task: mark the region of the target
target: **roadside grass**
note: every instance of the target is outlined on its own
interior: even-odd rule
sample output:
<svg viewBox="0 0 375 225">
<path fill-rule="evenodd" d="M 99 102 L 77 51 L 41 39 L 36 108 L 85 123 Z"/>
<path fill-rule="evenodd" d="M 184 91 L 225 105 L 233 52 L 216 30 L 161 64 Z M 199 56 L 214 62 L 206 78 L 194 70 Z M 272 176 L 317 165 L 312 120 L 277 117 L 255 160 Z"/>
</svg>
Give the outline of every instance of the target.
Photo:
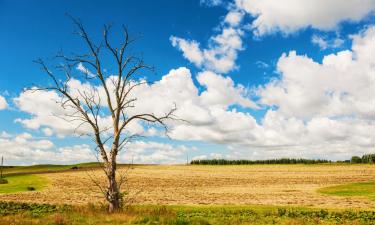
<svg viewBox="0 0 375 225">
<path fill-rule="evenodd" d="M 94 205 L 80 206 L 66 206 L 44 205 L 10 202 L 0 202 L 0 224 L 63 224 L 68 225 L 73 224 L 77 225 L 84 224 L 148 224 L 171 225 L 183 225 L 187 224 L 206 225 L 211 224 L 215 225 L 234 224 L 240 225 L 245 224 L 372 224 L 375 219 L 375 211 L 337 211 L 321 209 L 290 207 L 264 206 L 157 206 L 153 205 L 135 206 L 127 208 L 120 212 L 109 214 L 105 211 L 105 206 Z"/>
<path fill-rule="evenodd" d="M 328 195 L 345 196 L 351 196 L 366 197 L 370 200 L 375 201 L 375 182 L 360 182 L 358 183 L 354 183 L 339 185 L 327 187 L 319 189 L 318 190 L 319 193 L 328 194 Z"/>
<path fill-rule="evenodd" d="M 37 175 L 26 174 L 24 175 L 14 175 L 6 176 L 5 179 L 7 179 L 8 183 L 4 184 L 0 184 L 0 194 L 5 193 L 11 193 L 29 191 L 39 191 L 41 190 L 48 185 L 49 182 L 48 179 Z"/>
</svg>

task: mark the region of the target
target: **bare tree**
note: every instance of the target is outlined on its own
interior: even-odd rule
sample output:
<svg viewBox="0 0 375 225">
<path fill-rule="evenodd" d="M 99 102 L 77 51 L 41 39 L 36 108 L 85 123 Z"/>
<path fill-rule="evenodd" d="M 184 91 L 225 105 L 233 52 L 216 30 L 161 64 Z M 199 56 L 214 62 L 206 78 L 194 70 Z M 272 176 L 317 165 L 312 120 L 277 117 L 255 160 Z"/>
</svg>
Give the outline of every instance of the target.
<svg viewBox="0 0 375 225">
<path fill-rule="evenodd" d="M 61 97 L 60 105 L 67 112 L 64 119 L 70 122 L 80 123 L 76 128 L 77 129 L 84 125 L 90 127 L 91 132 L 86 134 L 93 137 L 97 147 L 98 156 L 102 164 L 107 179 L 107 185 L 103 190 L 105 197 L 109 204 L 109 212 L 113 212 L 119 209 L 121 205 L 121 194 L 120 190 L 121 182 L 125 180 L 123 177 L 116 176 L 117 162 L 117 157 L 119 153 L 135 136 L 126 132 L 126 129 L 131 122 L 142 121 L 156 125 L 160 125 L 168 132 L 168 128 L 166 122 L 169 119 L 175 119 L 174 112 L 177 110 L 175 106 L 163 115 L 156 115 L 153 113 L 129 113 L 130 109 L 136 107 L 135 103 L 138 99 L 130 94 L 134 91 L 132 90 L 145 83 L 140 81 L 135 81 L 135 76 L 139 76 L 140 72 L 154 69 L 144 63 L 143 58 L 131 53 L 129 47 L 136 39 L 130 38 L 127 28 L 123 25 L 122 30 L 122 43 L 115 47 L 111 43 L 109 39 L 109 33 L 111 26 L 104 26 L 102 41 L 98 45 L 90 38 L 84 27 L 79 19 L 72 18 L 77 30 L 76 34 L 82 38 L 88 49 L 88 53 L 84 54 L 76 54 L 66 55 L 62 52 L 59 52 L 56 57 L 60 61 L 54 70 L 50 70 L 46 63 L 42 59 L 35 60 L 51 79 L 51 85 L 46 87 L 37 87 L 32 90 L 56 91 Z M 73 94 L 69 87 L 69 83 L 73 78 L 83 80 L 92 84 L 100 85 L 104 90 L 104 94 L 99 93 L 98 89 L 82 90 L 76 90 L 77 93 Z M 116 76 L 109 76 L 104 69 L 104 53 L 107 61 L 109 56 L 113 63 L 112 68 L 115 67 Z M 99 121 L 101 116 L 107 112 L 112 120 L 111 126 L 101 126 Z M 85 68 L 83 73 L 74 74 L 78 65 Z"/>
</svg>

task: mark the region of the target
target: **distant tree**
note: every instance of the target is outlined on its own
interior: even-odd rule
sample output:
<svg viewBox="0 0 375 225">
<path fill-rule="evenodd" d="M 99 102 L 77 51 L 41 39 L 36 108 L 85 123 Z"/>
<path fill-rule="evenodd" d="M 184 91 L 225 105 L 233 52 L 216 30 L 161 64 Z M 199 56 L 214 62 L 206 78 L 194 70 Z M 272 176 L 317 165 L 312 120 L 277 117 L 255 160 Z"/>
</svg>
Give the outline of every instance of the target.
<svg viewBox="0 0 375 225">
<path fill-rule="evenodd" d="M 88 124 L 92 132 L 85 134 L 92 136 L 97 146 L 98 156 L 103 163 L 103 169 L 106 175 L 107 185 L 102 191 L 109 204 L 109 212 L 113 212 L 119 209 L 121 204 L 122 196 L 120 189 L 123 179 L 116 177 L 117 163 L 117 158 L 118 154 L 135 135 L 129 135 L 125 131 L 131 122 L 137 121 L 144 121 L 152 124 L 161 125 L 167 133 L 168 128 L 165 122 L 169 119 L 175 119 L 174 113 L 177 107 L 171 107 L 171 109 L 163 115 L 156 115 L 153 113 L 129 114 L 129 109 L 136 107 L 134 103 L 137 101 L 137 97 L 130 97 L 133 90 L 146 82 L 141 82 L 135 81 L 134 76 L 140 76 L 139 72 L 146 70 L 152 70 L 153 68 L 145 64 L 143 58 L 135 55 L 129 51 L 129 47 L 135 40 L 129 36 L 127 28 L 123 25 L 122 43 L 118 46 L 113 46 L 108 37 L 111 26 L 104 26 L 103 35 L 103 39 L 101 43 L 95 44 L 86 31 L 83 25 L 79 19 L 72 18 L 77 30 L 76 34 L 83 39 L 84 44 L 87 46 L 88 52 L 84 54 L 78 54 L 66 55 L 62 52 L 59 52 L 56 57 L 60 60 L 59 64 L 52 71 L 42 59 L 35 60 L 52 80 L 52 85 L 47 87 L 38 87 L 32 90 L 37 90 L 56 91 L 61 97 L 60 106 L 68 112 L 65 116 L 69 122 L 76 121 L 80 122 L 78 128 L 84 124 Z M 69 90 L 68 83 L 72 78 L 86 81 L 93 85 L 99 84 L 103 89 L 104 94 L 95 89 L 89 91 L 79 90 L 74 94 Z M 109 115 L 112 121 L 112 127 L 102 127 L 99 122 L 100 118 L 104 115 Z M 71 70 L 80 65 L 87 69 L 83 74 L 75 75 Z M 104 68 L 112 68 L 115 67 L 115 75 L 106 73 Z M 110 66 L 104 66 L 104 61 L 112 63 Z M 107 143 L 110 143 L 108 151 L 106 148 Z M 108 85 L 113 85 L 111 89 Z"/>
<path fill-rule="evenodd" d="M 352 156 L 351 161 L 349 162 L 354 163 L 362 163 L 362 161 L 361 157 L 357 156 Z"/>
<path fill-rule="evenodd" d="M 374 163 L 375 161 L 375 154 L 366 154 L 362 156 L 362 163 Z"/>
<path fill-rule="evenodd" d="M 255 160 L 246 160 L 242 159 L 238 160 L 218 159 L 212 159 L 192 160 L 189 164 L 196 165 L 241 165 L 262 164 L 311 164 L 326 163 L 330 163 L 332 162 L 328 160 L 314 159 L 296 159 L 286 158 L 280 158 L 282 159 L 277 159 Z"/>
</svg>

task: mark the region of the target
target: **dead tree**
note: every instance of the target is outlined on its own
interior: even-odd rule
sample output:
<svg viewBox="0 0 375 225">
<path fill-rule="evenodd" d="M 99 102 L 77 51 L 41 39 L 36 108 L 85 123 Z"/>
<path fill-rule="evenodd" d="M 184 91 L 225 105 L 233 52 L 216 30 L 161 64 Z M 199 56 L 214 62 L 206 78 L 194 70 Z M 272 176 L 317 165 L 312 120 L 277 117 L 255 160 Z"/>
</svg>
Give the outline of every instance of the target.
<svg viewBox="0 0 375 225">
<path fill-rule="evenodd" d="M 166 121 L 170 119 L 175 119 L 174 113 L 177 107 L 171 105 L 171 109 L 163 115 L 156 115 L 152 113 L 129 114 L 129 109 L 136 107 L 135 103 L 138 99 L 130 94 L 136 88 L 146 83 L 138 81 L 133 77 L 141 75 L 138 73 L 154 69 L 144 63 L 143 58 L 131 53 L 129 47 L 136 39 L 131 38 L 126 27 L 122 26 L 122 43 L 115 47 L 111 43 L 109 39 L 109 33 L 111 26 L 104 26 L 102 43 L 96 45 L 86 31 L 83 25 L 79 19 L 71 18 L 77 29 L 76 34 L 82 38 L 88 50 L 88 53 L 76 55 L 74 54 L 66 55 L 62 52 L 59 52 L 56 57 L 60 62 L 52 71 L 43 60 L 39 59 L 35 61 L 41 65 L 42 70 L 50 77 L 52 85 L 45 87 L 37 87 L 32 90 L 56 91 L 61 97 L 60 106 L 68 112 L 63 116 L 68 122 L 79 121 L 78 129 L 83 125 L 89 125 L 91 132 L 86 134 L 92 136 L 97 148 L 98 157 L 101 159 L 107 182 L 107 186 L 102 190 L 109 205 L 109 212 L 113 212 L 119 209 L 121 205 L 121 195 L 120 188 L 122 179 L 116 178 L 117 160 L 118 153 L 136 136 L 125 132 L 128 125 L 133 122 L 140 121 L 162 126 L 167 131 L 167 126 Z M 73 79 L 84 80 L 94 85 L 100 85 L 104 90 L 104 94 L 95 89 L 88 91 L 78 89 L 74 95 L 69 89 L 69 82 Z M 103 54 L 106 54 L 107 60 L 109 55 L 115 69 L 115 77 L 108 75 L 104 69 Z M 110 127 L 101 127 L 99 121 L 101 116 L 106 113 L 110 115 L 112 123 Z M 77 66 L 83 66 L 85 71 L 76 75 L 75 73 Z"/>
</svg>

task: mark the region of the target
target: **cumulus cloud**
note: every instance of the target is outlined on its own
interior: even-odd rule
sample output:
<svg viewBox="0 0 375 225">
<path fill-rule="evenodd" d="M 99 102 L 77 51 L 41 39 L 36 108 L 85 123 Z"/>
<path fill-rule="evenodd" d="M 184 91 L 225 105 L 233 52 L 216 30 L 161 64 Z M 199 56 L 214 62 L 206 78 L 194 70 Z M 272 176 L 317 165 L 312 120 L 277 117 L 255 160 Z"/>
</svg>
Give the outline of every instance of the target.
<svg viewBox="0 0 375 225">
<path fill-rule="evenodd" d="M 172 45 L 182 51 L 185 58 L 196 66 L 205 70 L 209 70 L 220 73 L 226 73 L 237 68 L 235 61 L 237 60 L 238 51 L 243 50 L 242 36 L 245 34 L 239 26 L 243 18 L 243 13 L 232 9 L 225 17 L 220 27 L 221 33 L 211 37 L 209 40 L 207 48 L 202 49 L 199 42 L 173 36 L 169 37 Z"/>
<path fill-rule="evenodd" d="M 375 1 L 371 0 L 349 0 L 345 1 L 339 0 L 332 0 L 328 1 L 324 0 L 313 0 L 309 1 L 293 0 L 278 1 L 268 0 L 235 0 L 237 7 L 243 10 L 255 18 L 251 25 L 255 35 L 260 36 L 275 32 L 281 32 L 285 34 L 289 34 L 305 28 L 312 27 L 312 28 L 326 31 L 329 30 L 334 30 L 342 21 L 360 21 L 375 10 Z"/>
<path fill-rule="evenodd" d="M 182 124 L 175 127 L 172 134 L 174 138 L 184 140 L 192 140 L 209 141 L 230 146 L 230 154 L 222 157 L 247 158 L 302 157 L 317 158 L 345 159 L 355 154 L 359 155 L 372 152 L 375 144 L 375 136 L 373 131 L 375 127 L 375 103 L 373 98 L 375 89 L 374 58 L 372 54 L 375 50 L 375 27 L 369 27 L 368 29 L 354 36 L 351 50 L 340 51 L 334 54 L 326 55 L 321 62 L 317 62 L 305 55 L 299 55 L 294 51 L 282 55 L 278 61 L 277 67 L 280 77 L 273 80 L 257 89 L 256 94 L 259 99 L 258 103 L 269 109 L 259 123 L 251 114 L 232 110 L 228 111 L 222 108 L 211 108 L 210 113 L 214 118 L 211 123 L 204 126 L 199 126 L 192 124 Z M 197 158 L 212 158 L 215 156 L 203 155 Z"/>
<path fill-rule="evenodd" d="M 35 160 L 40 161 L 46 159 L 50 156 L 50 150 L 54 148 L 54 144 L 51 141 L 43 139 L 35 139 L 32 135 L 28 133 L 24 133 L 14 136 L 4 132 L 2 133 L 7 135 L 0 135 L 0 148 L 4 157 L 7 161 L 20 160 L 32 162 Z M 65 160 L 62 157 L 61 160 Z"/>
<path fill-rule="evenodd" d="M 352 49 L 341 51 L 335 54 L 326 55 L 321 63 L 317 62 L 305 55 L 299 55 L 292 50 L 289 54 L 285 54 L 278 60 L 277 69 L 282 77 L 273 80 L 269 83 L 258 89 L 259 103 L 275 109 L 268 110 L 263 120 L 260 128 L 256 133 L 258 137 L 255 142 L 249 144 L 281 150 L 289 148 L 288 154 L 296 153 L 293 149 L 305 155 L 327 155 L 339 157 L 345 155 L 346 157 L 359 152 L 364 153 L 372 151 L 371 146 L 375 145 L 375 137 L 371 131 L 375 129 L 375 112 L 373 95 L 375 90 L 374 69 L 375 62 L 371 54 L 375 49 L 375 27 L 371 27 L 360 34 L 353 36 L 353 42 Z"/>
<path fill-rule="evenodd" d="M 2 149 L 2 153 L 8 165 L 23 163 L 29 165 L 35 163 L 46 163 L 67 164 L 87 162 L 93 162 L 97 161 L 96 154 L 92 147 L 86 144 L 81 144 L 69 146 L 57 147 L 49 140 L 45 139 L 39 139 L 28 133 L 24 133 L 16 135 L 9 134 L 3 131 L 0 135 L 0 149 Z M 185 162 L 185 156 L 186 152 L 192 151 L 192 147 L 187 147 L 183 145 L 176 145 L 163 143 L 142 141 L 136 141 L 126 145 L 126 151 L 121 151 L 118 158 L 120 163 L 131 163 L 132 161 L 135 163 L 181 163 Z"/>
<path fill-rule="evenodd" d="M 172 70 L 158 81 L 152 84 L 145 83 L 134 89 L 129 98 L 138 98 L 133 107 L 126 112 L 130 115 L 145 113 L 153 113 L 156 115 L 163 115 L 176 105 L 178 109 L 176 114 L 179 118 L 189 121 L 189 123 L 200 125 L 210 123 L 215 120 L 213 113 L 213 108 L 224 110 L 231 106 L 236 105 L 246 108 L 257 108 L 256 104 L 248 98 L 248 90 L 241 85 L 236 85 L 231 78 L 222 76 L 211 72 L 203 72 L 198 75 L 198 82 L 206 89 L 200 94 L 192 79 L 191 72 L 183 67 Z M 87 126 L 79 126 L 81 121 L 67 121 L 70 119 L 65 115 L 70 113 L 63 109 L 59 103 L 60 97 L 55 91 L 28 91 L 21 93 L 18 97 L 14 99 L 15 105 L 22 111 L 26 112 L 32 116 L 29 118 L 20 118 L 15 121 L 22 123 L 26 127 L 30 129 L 42 130 L 44 134 L 48 136 L 55 132 L 58 135 L 68 135 L 76 132 L 79 134 L 90 133 L 91 129 Z M 128 129 L 130 133 L 142 134 L 142 132 L 150 135 L 158 133 L 152 127 L 147 130 L 139 123 L 130 123 Z M 70 92 L 73 93 L 77 90 L 89 90 L 93 88 L 100 89 L 100 87 L 94 87 L 76 80 L 72 80 L 69 84 Z M 111 120 L 109 115 L 102 115 L 99 121 L 102 127 L 107 127 L 111 126 Z M 104 99 L 104 92 L 103 96 L 100 98 Z"/>
<path fill-rule="evenodd" d="M 31 115 L 31 118 L 22 119 L 20 118 L 16 119 L 16 121 L 22 124 L 26 127 L 30 129 L 39 129 L 43 127 L 49 127 L 56 131 L 59 135 L 69 135 L 79 126 L 80 122 L 76 121 L 68 122 L 67 119 L 66 114 L 70 113 L 69 110 L 64 110 L 59 103 L 61 98 L 56 92 L 52 91 L 24 91 L 16 98 L 14 100 L 15 105 L 22 111 L 27 113 Z M 90 131 L 88 126 L 81 126 L 80 130 L 82 133 Z"/>
<path fill-rule="evenodd" d="M 2 110 L 8 108 L 8 105 L 6 99 L 2 96 L 0 94 L 0 110 Z"/>
<path fill-rule="evenodd" d="M 372 27 L 362 33 L 353 37 L 353 41 L 352 50 L 347 50 L 341 51 L 335 54 L 326 55 L 321 64 L 304 55 L 298 55 L 293 50 L 288 54 L 284 54 L 278 61 L 277 68 L 282 76 L 281 79 L 274 80 L 261 89 L 259 93 L 261 97 L 261 103 L 271 106 L 275 105 L 279 107 L 278 111 L 288 116 L 294 116 L 304 118 L 310 118 L 314 116 L 354 116 L 366 119 L 373 119 L 375 115 L 374 101 L 371 97 L 374 93 L 375 88 L 373 67 L 375 62 L 372 56 L 372 52 L 375 51 L 375 27 Z"/>
<path fill-rule="evenodd" d="M 133 161 L 134 163 L 157 164 L 164 163 L 173 164 L 186 162 L 185 156 L 186 152 L 192 151 L 192 148 L 187 147 L 183 145 L 175 145 L 163 143 L 155 142 L 136 141 L 131 143 L 127 146 L 127 151 L 119 155 L 119 159 L 120 161 L 129 163 Z"/>
<path fill-rule="evenodd" d="M 220 106 L 225 108 L 231 105 L 237 105 L 242 106 L 246 108 L 251 108 L 255 109 L 259 107 L 250 99 L 250 95 L 249 90 L 240 84 L 236 86 L 233 81 L 230 77 L 225 77 L 221 76 L 209 71 L 206 71 L 198 73 L 197 78 L 198 82 L 207 89 L 201 93 L 201 100 L 204 105 L 213 106 Z"/>
</svg>

